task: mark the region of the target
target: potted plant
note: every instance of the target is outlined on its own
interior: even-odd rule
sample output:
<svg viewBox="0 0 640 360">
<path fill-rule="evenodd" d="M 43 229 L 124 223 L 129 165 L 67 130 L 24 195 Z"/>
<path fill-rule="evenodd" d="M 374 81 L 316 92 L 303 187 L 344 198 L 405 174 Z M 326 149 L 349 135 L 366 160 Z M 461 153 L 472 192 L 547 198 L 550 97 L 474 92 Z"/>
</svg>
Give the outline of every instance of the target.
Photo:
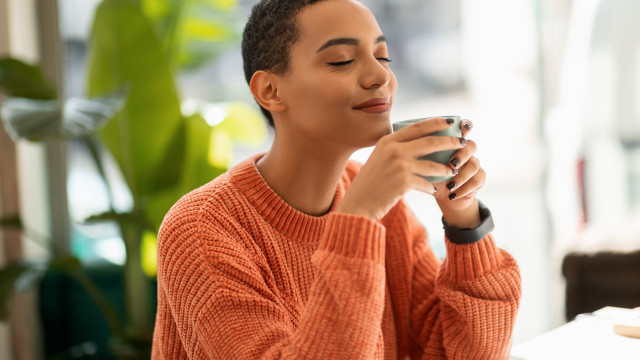
<svg viewBox="0 0 640 360">
<path fill-rule="evenodd" d="M 29 276 L 35 280 L 50 268 L 61 269 L 78 281 L 88 292 L 101 310 L 113 335 L 111 350 L 120 358 L 148 358 L 155 314 L 150 278 L 155 275 L 155 238 L 163 216 L 172 204 L 188 191 L 209 181 L 226 170 L 229 165 L 232 141 L 257 144 L 266 137 L 266 127 L 258 112 L 253 108 L 241 102 L 214 104 L 199 100 L 181 100 L 174 76 L 180 69 L 196 67 L 211 60 L 239 37 L 231 15 L 235 1 L 191 0 L 180 1 L 158 0 L 104 0 L 97 8 L 91 34 L 87 83 L 88 97 L 70 99 L 62 104 L 37 68 L 12 59 L 0 59 L 0 89 L 5 95 L 2 105 L 5 126 L 15 139 L 39 140 L 52 136 L 83 141 L 89 149 L 98 170 L 109 190 L 104 168 L 105 156 L 113 157 L 132 195 L 134 206 L 124 211 L 113 205 L 103 213 L 90 217 L 87 222 L 114 221 L 120 228 L 127 255 L 124 267 L 126 316 L 124 322 L 119 321 L 109 303 L 82 273 L 79 261 L 67 254 L 54 254 L 50 263 L 36 265 L 14 264 L 0 271 L 0 287 L 28 283 L 18 280 Z M 223 110 L 214 112 L 220 119 L 207 119 L 212 107 Z M 196 14 L 210 14 L 204 19 Z M 207 6 L 208 13 L 200 10 Z"/>
</svg>

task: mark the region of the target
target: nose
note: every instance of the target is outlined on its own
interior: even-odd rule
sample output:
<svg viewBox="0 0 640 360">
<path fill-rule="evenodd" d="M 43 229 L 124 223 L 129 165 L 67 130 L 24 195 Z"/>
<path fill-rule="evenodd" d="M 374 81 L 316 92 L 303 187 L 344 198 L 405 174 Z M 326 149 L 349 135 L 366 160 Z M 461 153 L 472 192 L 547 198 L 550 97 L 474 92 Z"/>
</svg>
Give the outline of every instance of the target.
<svg viewBox="0 0 640 360">
<path fill-rule="evenodd" d="M 386 87 L 389 83 L 391 78 L 390 69 L 386 66 L 379 60 L 372 56 L 366 63 L 363 67 L 363 71 L 361 77 L 361 82 L 362 86 L 366 89 L 372 89 Z"/>
</svg>

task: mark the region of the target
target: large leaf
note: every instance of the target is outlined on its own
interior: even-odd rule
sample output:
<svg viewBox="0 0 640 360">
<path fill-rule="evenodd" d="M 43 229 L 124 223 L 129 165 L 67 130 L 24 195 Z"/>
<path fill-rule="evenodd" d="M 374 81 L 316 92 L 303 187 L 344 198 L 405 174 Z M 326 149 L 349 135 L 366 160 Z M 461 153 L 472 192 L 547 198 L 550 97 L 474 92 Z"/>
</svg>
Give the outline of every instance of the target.
<svg viewBox="0 0 640 360">
<path fill-rule="evenodd" d="M 44 77 L 40 68 L 32 65 L 27 64 L 19 60 L 6 57 L 0 59 L 0 91 L 10 96 L 44 100 L 52 100 L 56 98 L 56 92 L 50 84 Z"/>
<path fill-rule="evenodd" d="M 153 232 L 147 231 L 143 233 L 140 252 L 141 256 L 141 262 L 144 273 L 149 277 L 153 278 L 153 277 L 157 276 L 157 234 Z"/>
<path fill-rule="evenodd" d="M 116 90 L 115 92 L 102 96 L 93 97 L 89 98 L 85 97 L 75 97 L 68 100 L 64 106 L 62 126 L 61 133 L 66 138 L 76 138 L 93 134 L 118 112 L 123 106 L 126 95 L 126 90 Z"/>
<path fill-rule="evenodd" d="M 247 145 L 251 145 L 255 146 L 261 144 L 267 138 L 268 132 L 264 119 L 259 111 L 255 107 L 243 102 L 232 102 L 227 104 L 225 117 L 221 125 L 229 134 L 232 140 Z"/>
<path fill-rule="evenodd" d="M 91 224 L 109 221 L 113 221 L 121 225 L 132 226 L 137 228 L 150 230 L 155 231 L 156 228 L 145 219 L 139 216 L 137 216 L 131 213 L 120 213 L 113 211 L 110 211 L 99 214 L 96 214 L 84 219 L 83 223 L 87 224 Z"/>
<path fill-rule="evenodd" d="M 104 0 L 98 8 L 92 30 L 88 88 L 90 94 L 100 94 L 128 84 L 130 88 L 128 100 L 123 110 L 110 121 L 101 132 L 101 137 L 119 165 L 135 199 L 140 200 L 159 190 L 157 175 L 159 167 L 166 166 L 162 162 L 167 147 L 174 139 L 174 135 L 180 128 L 182 122 L 177 91 L 173 77 L 160 44 L 147 18 L 143 15 L 137 2 L 133 0 Z"/>
<path fill-rule="evenodd" d="M 237 0 L 142 0 L 142 7 L 147 17 L 151 20 L 158 35 L 172 64 L 183 69 L 192 69 L 207 64 L 223 52 L 237 46 L 242 30 L 241 25 L 245 20 L 237 10 Z"/>
<path fill-rule="evenodd" d="M 57 100 L 39 100 L 24 98 L 5 97 L 2 103 L 1 113 L 5 129 L 12 139 L 27 139 L 33 141 L 43 140 L 58 134 L 61 127 L 62 114 L 62 110 Z"/>
<path fill-rule="evenodd" d="M 178 66 L 184 69 L 193 69 L 207 64 L 224 52 L 236 47 L 240 40 L 241 29 L 236 25 L 242 21 L 232 13 L 226 13 L 211 7 L 208 7 L 203 4 L 196 4 L 189 9 L 183 17 L 182 26 L 178 28 L 177 38 L 178 46 L 175 50 L 177 54 L 175 56 Z"/>
<path fill-rule="evenodd" d="M 164 216 L 173 204 L 182 196 L 188 192 L 212 180 L 219 175 L 226 171 L 226 168 L 214 167 L 209 163 L 207 150 L 209 147 L 210 136 L 212 129 L 199 114 L 195 114 L 185 119 L 185 130 L 183 133 L 185 137 L 185 151 L 183 167 L 178 183 L 171 187 L 155 193 L 154 196 L 147 199 L 147 206 L 146 211 L 147 217 L 158 229 L 164 217 Z"/>
<path fill-rule="evenodd" d="M 5 129 L 14 140 L 23 139 L 34 141 L 44 140 L 50 137 L 67 138 L 77 138 L 93 133 L 105 123 L 120 109 L 126 94 L 122 90 L 103 96 L 89 98 L 83 97 L 75 97 L 68 100 L 62 108 L 57 100 L 43 100 L 24 98 L 6 97 L 3 101 L 1 111 Z"/>
</svg>

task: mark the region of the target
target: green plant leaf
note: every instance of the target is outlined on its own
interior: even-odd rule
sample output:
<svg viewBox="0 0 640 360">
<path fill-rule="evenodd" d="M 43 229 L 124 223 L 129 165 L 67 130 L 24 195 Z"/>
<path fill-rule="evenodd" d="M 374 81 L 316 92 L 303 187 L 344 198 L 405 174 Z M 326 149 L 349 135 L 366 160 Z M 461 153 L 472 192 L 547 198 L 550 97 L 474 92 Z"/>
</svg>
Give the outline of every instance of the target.
<svg viewBox="0 0 640 360">
<path fill-rule="evenodd" d="M 245 19 L 237 10 L 237 0 L 182 0 L 178 1 L 166 0 L 142 0 L 142 8 L 145 14 L 150 20 L 163 45 L 171 66 L 186 70 L 194 69 L 209 63 L 223 52 L 236 47 L 240 40 L 242 29 L 240 25 L 244 23 Z"/>
<path fill-rule="evenodd" d="M 110 211 L 99 214 L 93 215 L 85 219 L 83 222 L 87 224 L 103 222 L 108 221 L 113 221 L 120 224 L 131 225 L 137 228 L 143 229 L 154 230 L 154 226 L 144 219 L 143 217 L 137 216 L 131 213 L 120 213 L 113 211 Z"/>
<path fill-rule="evenodd" d="M 54 135 L 58 134 L 61 126 L 62 110 L 57 100 L 40 100 L 18 97 L 5 97 L 2 103 L 1 113 L 5 129 L 12 139 L 16 140 L 21 139 L 26 139 L 32 141 L 37 141 L 49 138 Z"/>
<path fill-rule="evenodd" d="M 160 191 L 177 183 L 183 170 L 183 165 L 185 153 L 185 149 L 187 140 L 185 132 L 186 130 L 186 124 L 184 118 L 175 132 L 171 140 L 163 151 L 163 156 L 160 162 L 162 165 L 157 167 L 154 176 L 155 181 L 152 185 L 151 190 L 155 192 Z"/>
<path fill-rule="evenodd" d="M 147 218 L 158 229 L 165 215 L 173 204 L 188 192 L 212 180 L 219 175 L 226 171 L 226 168 L 212 167 L 208 160 L 207 150 L 209 146 L 210 136 L 212 129 L 206 122 L 201 115 L 197 113 L 185 119 L 185 150 L 183 164 L 178 183 L 169 188 L 157 192 L 146 200 L 147 206 L 145 210 Z"/>
<path fill-rule="evenodd" d="M 260 112 L 253 107 L 243 102 L 232 102 L 227 104 L 226 109 L 226 114 L 224 120 L 220 125 L 226 130 L 233 141 L 248 145 L 258 145 L 265 141 L 268 133 L 265 122 Z"/>
<path fill-rule="evenodd" d="M 54 89 L 45 78 L 40 68 L 23 62 L 13 58 L 5 57 L 0 59 L 0 91 L 9 96 L 45 100 L 52 100 L 56 98 L 56 93 Z"/>
<path fill-rule="evenodd" d="M 88 88 L 90 94 L 101 94 L 130 83 L 131 89 L 124 109 L 111 120 L 101 131 L 101 138 L 118 163 L 135 200 L 139 201 L 157 191 L 155 178 L 158 168 L 163 166 L 164 151 L 171 142 L 182 121 L 178 96 L 174 80 L 161 45 L 149 22 L 135 0 L 105 0 L 98 7 L 91 35 Z"/>
<path fill-rule="evenodd" d="M 55 269 L 62 270 L 68 272 L 75 272 L 81 270 L 81 263 L 79 259 L 73 256 L 61 256 L 63 257 L 56 258 L 50 262 L 49 266 L 51 269 Z"/>
<path fill-rule="evenodd" d="M 220 10 L 209 3 L 201 3 L 199 4 L 192 4 L 186 8 L 176 35 L 179 46 L 174 50 L 176 61 L 181 69 L 194 69 L 209 63 L 223 53 L 236 47 L 240 41 L 242 29 L 236 25 L 242 22 L 236 12 Z"/>
<path fill-rule="evenodd" d="M 207 4 L 215 8 L 222 10 L 230 10 L 236 7 L 238 2 L 238 0 L 187 0 L 196 3 L 202 3 Z"/>
<path fill-rule="evenodd" d="M 228 132 L 222 126 L 217 126 L 212 129 L 209 143 L 208 158 L 209 164 L 215 167 L 225 168 L 229 166 L 233 160 L 232 141 Z"/>
<path fill-rule="evenodd" d="M 144 232 L 142 237 L 140 255 L 141 253 L 141 264 L 144 272 L 147 276 L 152 278 L 157 276 L 157 234 L 150 231 Z"/>
<path fill-rule="evenodd" d="M 125 93 L 122 89 L 113 93 L 103 96 L 89 98 L 85 97 L 75 97 L 68 100 L 61 109 L 59 102 L 55 100 L 41 100 L 25 98 L 7 97 L 3 101 L 1 111 L 5 129 L 14 140 L 25 139 L 32 141 L 40 141 L 51 137 L 68 138 L 76 138 L 91 134 L 104 125 L 121 107 L 125 98 Z"/>
<path fill-rule="evenodd" d="M 122 107 L 126 98 L 126 91 L 122 89 L 103 96 L 91 97 L 75 97 L 70 99 L 65 103 L 64 108 L 61 134 L 67 138 L 76 138 L 86 136 L 94 133 L 100 128 L 119 111 Z"/>
<path fill-rule="evenodd" d="M 145 15 L 150 19 L 154 21 L 157 20 L 162 19 L 169 15 L 171 9 L 171 5 L 169 0 L 142 0 L 141 3 L 142 9 Z"/>
</svg>

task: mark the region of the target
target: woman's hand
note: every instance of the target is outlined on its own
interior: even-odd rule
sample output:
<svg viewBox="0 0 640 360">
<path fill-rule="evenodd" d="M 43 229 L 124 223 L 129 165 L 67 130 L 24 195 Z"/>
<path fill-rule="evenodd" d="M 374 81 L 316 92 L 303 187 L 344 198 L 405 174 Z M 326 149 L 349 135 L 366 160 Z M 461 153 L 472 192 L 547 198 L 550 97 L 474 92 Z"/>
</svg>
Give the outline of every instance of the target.
<svg viewBox="0 0 640 360">
<path fill-rule="evenodd" d="M 406 127 L 394 133 L 385 136 L 380 139 L 371 155 L 351 184 L 336 211 L 361 215 L 376 220 L 382 218 L 408 190 L 415 189 L 431 194 L 435 192 L 435 186 L 416 174 L 424 176 L 450 176 L 454 174 L 454 167 L 450 165 L 445 165 L 426 160 L 417 160 L 419 156 L 445 150 L 463 149 L 465 145 L 461 138 L 445 136 L 426 136 L 429 134 L 446 129 L 452 126 L 445 118 L 436 118 L 422 121 Z M 459 169 L 466 168 L 459 180 L 462 187 L 470 180 L 463 181 L 465 177 L 473 174 L 470 157 L 475 149 L 470 152 L 456 152 L 460 159 Z M 456 204 L 466 204 L 465 200 L 470 194 L 464 193 Z M 438 192 L 444 192 L 445 189 L 437 188 Z M 465 187 L 458 191 L 465 191 L 470 187 Z"/>
<path fill-rule="evenodd" d="M 443 213 L 446 221 L 453 226 L 460 228 L 473 228 L 480 224 L 480 216 L 476 196 L 479 190 L 484 186 L 486 178 L 486 173 L 481 167 L 479 161 L 474 155 L 477 149 L 475 142 L 471 140 L 467 140 L 466 146 L 458 151 L 452 156 L 450 164 L 451 168 L 457 170 L 458 174 L 450 180 L 436 184 L 438 191 L 435 195 L 436 200 Z M 472 128 L 472 123 L 466 119 L 461 122 L 463 139 L 466 137 Z"/>
</svg>

